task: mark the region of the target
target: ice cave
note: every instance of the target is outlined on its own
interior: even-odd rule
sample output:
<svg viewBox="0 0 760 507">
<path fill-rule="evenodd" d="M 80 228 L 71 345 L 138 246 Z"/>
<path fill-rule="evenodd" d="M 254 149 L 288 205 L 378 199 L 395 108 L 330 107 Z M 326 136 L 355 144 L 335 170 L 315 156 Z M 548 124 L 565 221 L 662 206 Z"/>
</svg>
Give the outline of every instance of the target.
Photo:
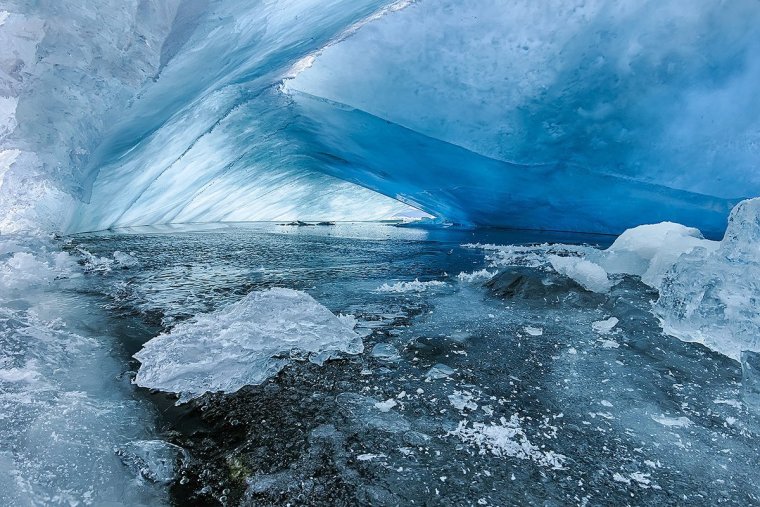
<svg viewBox="0 0 760 507">
<path fill-rule="evenodd" d="M 760 505 L 760 75 L 760 2 L 754 0 L 269 0 L 0 0 L 0 506 L 480 505 Z"/>
</svg>

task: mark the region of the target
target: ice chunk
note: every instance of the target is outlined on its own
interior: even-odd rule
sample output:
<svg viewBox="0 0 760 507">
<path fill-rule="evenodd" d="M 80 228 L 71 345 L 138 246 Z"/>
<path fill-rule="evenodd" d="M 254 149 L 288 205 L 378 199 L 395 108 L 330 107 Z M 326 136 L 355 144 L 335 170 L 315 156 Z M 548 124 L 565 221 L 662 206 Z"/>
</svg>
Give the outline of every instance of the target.
<svg viewBox="0 0 760 507">
<path fill-rule="evenodd" d="M 606 271 L 600 266 L 586 259 L 577 257 L 563 257 L 555 255 L 551 255 L 548 259 L 555 271 L 574 280 L 583 287 L 589 291 L 601 293 L 608 292 L 613 284 L 609 279 Z"/>
<path fill-rule="evenodd" d="M 611 317 L 605 320 L 596 321 L 592 323 L 592 329 L 596 332 L 600 334 L 607 334 L 618 324 L 619 320 L 615 317 Z"/>
<path fill-rule="evenodd" d="M 378 292 L 399 293 L 413 293 L 424 292 L 432 288 L 441 287 L 447 285 L 443 282 L 435 280 L 420 282 L 417 278 L 413 281 L 407 282 L 397 282 L 393 284 L 389 284 L 385 283 L 377 289 Z"/>
<path fill-rule="evenodd" d="M 533 337 L 542 336 L 543 334 L 543 329 L 538 327 L 528 326 L 526 326 L 522 329 L 530 336 L 535 336 Z"/>
<path fill-rule="evenodd" d="M 178 324 L 172 331 L 151 340 L 134 356 L 142 363 L 134 381 L 137 385 L 181 394 L 180 403 L 211 391 L 234 392 L 246 385 L 257 384 L 277 373 L 292 359 L 307 359 L 319 365 L 339 352 L 357 354 L 363 350 L 361 339 L 348 325 L 304 292 L 281 288 L 275 288 L 265 291 L 251 292 L 241 300 L 218 311 L 199 315 L 189 321 Z"/>
<path fill-rule="evenodd" d="M 453 394 L 448 396 L 449 401 L 456 409 L 461 411 L 465 409 L 472 410 L 477 410 L 478 404 L 473 401 L 474 396 L 470 393 L 466 391 L 460 391 L 456 390 Z"/>
<path fill-rule="evenodd" d="M 397 401 L 391 398 L 382 402 L 376 402 L 374 405 L 379 411 L 384 413 L 390 411 L 394 407 L 398 405 Z"/>
<path fill-rule="evenodd" d="M 398 361 L 400 358 L 398 351 L 394 346 L 390 344 L 378 343 L 373 348 L 371 352 L 372 357 L 385 361 Z"/>
<path fill-rule="evenodd" d="M 462 282 L 468 283 L 472 283 L 489 280 L 495 276 L 498 273 L 494 271 L 489 271 L 486 269 L 483 269 L 469 273 L 465 272 L 461 272 L 457 275 L 457 279 Z"/>
<path fill-rule="evenodd" d="M 690 252 L 699 247 L 711 250 L 717 248 L 718 242 L 705 240 L 698 229 L 693 228 L 670 222 L 656 224 L 644 225 L 627 230 L 617 238 L 615 242 L 606 250 L 601 258 L 601 263 L 611 273 L 623 273 L 640 276 L 643 282 L 655 288 L 659 288 L 664 275 L 676 262 L 682 254 Z"/>
<path fill-rule="evenodd" d="M 689 418 L 683 416 L 677 417 L 670 417 L 662 415 L 658 416 L 650 416 L 654 421 L 664 426 L 669 427 L 687 427 L 691 426 L 692 422 Z"/>
<path fill-rule="evenodd" d="M 696 248 L 691 252 L 680 257 L 663 279 L 660 289 L 660 296 L 655 306 L 655 312 L 661 320 L 664 331 L 686 341 L 699 342 L 738 361 L 742 351 L 760 351 L 760 255 L 760 198 L 743 201 L 737 205 L 731 214 L 725 237 L 716 248 Z"/>
<path fill-rule="evenodd" d="M 137 475 L 149 481 L 164 484 L 170 484 L 175 478 L 180 458 L 187 458 L 187 452 L 179 446 L 160 440 L 140 440 L 131 442 L 119 447 L 115 451 L 125 465 Z"/>
<path fill-rule="evenodd" d="M 118 251 L 114 251 L 113 255 L 116 265 L 122 268 L 128 268 L 135 267 L 139 265 L 139 261 L 133 256 L 127 253 L 122 252 L 117 250 Z"/>
<path fill-rule="evenodd" d="M 433 380 L 447 378 L 456 372 L 454 369 L 442 363 L 438 363 L 433 366 L 426 374 L 426 378 Z"/>
</svg>

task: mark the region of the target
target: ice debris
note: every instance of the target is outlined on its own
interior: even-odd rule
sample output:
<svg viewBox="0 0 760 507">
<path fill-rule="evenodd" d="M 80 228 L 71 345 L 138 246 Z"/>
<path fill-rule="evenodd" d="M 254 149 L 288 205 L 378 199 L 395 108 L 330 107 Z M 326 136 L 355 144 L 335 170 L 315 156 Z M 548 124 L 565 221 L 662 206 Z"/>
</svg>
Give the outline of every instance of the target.
<svg viewBox="0 0 760 507">
<path fill-rule="evenodd" d="M 199 315 L 188 321 L 178 324 L 174 329 L 147 342 L 134 357 L 142 363 L 134 381 L 137 385 L 180 394 L 180 402 L 184 402 L 208 392 L 234 392 L 246 385 L 258 384 L 277 373 L 292 360 L 308 360 L 318 365 L 340 353 L 356 354 L 363 351 L 361 337 L 354 331 L 346 319 L 340 319 L 306 293 L 285 288 L 274 288 L 269 290 L 252 292 L 239 301 L 217 311 Z"/>
<path fill-rule="evenodd" d="M 433 380 L 447 378 L 456 372 L 454 369 L 442 363 L 438 363 L 431 367 L 426 374 L 426 378 Z"/>
<path fill-rule="evenodd" d="M 141 440 L 130 442 L 119 447 L 115 451 L 122 461 L 135 475 L 155 483 L 168 484 L 174 481 L 179 463 L 181 458 L 187 459 L 187 452 L 179 446 L 160 440 Z"/>
<path fill-rule="evenodd" d="M 471 424 L 466 420 L 460 421 L 456 429 L 448 434 L 459 437 L 463 442 L 478 448 L 480 454 L 490 453 L 499 457 L 513 457 L 521 459 L 528 459 L 540 465 L 553 469 L 563 469 L 566 457 L 562 455 L 535 445 L 531 443 L 522 427 L 520 418 L 515 414 L 508 420 L 504 417 L 500 418 L 499 423 L 493 422 L 489 424 L 476 422 Z"/>
<path fill-rule="evenodd" d="M 384 343 L 378 343 L 373 347 L 371 352 L 371 356 L 380 360 L 390 362 L 398 361 L 400 358 L 398 351 L 393 345 Z"/>
<path fill-rule="evenodd" d="M 489 267 L 507 267 L 520 266 L 553 270 L 574 280 L 588 290 L 603 292 L 610 289 L 618 278 L 627 275 L 639 276 L 644 283 L 659 291 L 659 297 L 653 309 L 665 332 L 686 341 L 698 342 L 737 361 L 744 350 L 760 352 L 760 317 L 756 309 L 760 307 L 760 197 L 739 202 L 731 213 L 723 241 L 706 240 L 697 229 L 670 222 L 638 226 L 625 231 L 606 251 L 587 246 L 563 245 L 506 246 L 471 244 L 463 246 L 484 249 Z"/>
<path fill-rule="evenodd" d="M 596 321 L 592 323 L 592 329 L 596 332 L 600 334 L 606 334 L 612 331 L 613 328 L 619 323 L 619 319 L 615 317 L 611 317 L 605 320 Z"/>
<path fill-rule="evenodd" d="M 543 329 L 539 327 L 527 326 L 526 325 L 523 329 L 525 333 L 529 335 L 535 337 L 544 335 L 543 334 Z"/>
<path fill-rule="evenodd" d="M 379 287 L 378 287 L 377 292 L 395 293 L 415 293 L 424 292 L 432 288 L 442 287 L 446 285 L 445 282 L 434 280 L 422 282 L 417 279 L 413 281 L 407 282 L 397 282 L 393 284 L 385 283 Z"/>
</svg>

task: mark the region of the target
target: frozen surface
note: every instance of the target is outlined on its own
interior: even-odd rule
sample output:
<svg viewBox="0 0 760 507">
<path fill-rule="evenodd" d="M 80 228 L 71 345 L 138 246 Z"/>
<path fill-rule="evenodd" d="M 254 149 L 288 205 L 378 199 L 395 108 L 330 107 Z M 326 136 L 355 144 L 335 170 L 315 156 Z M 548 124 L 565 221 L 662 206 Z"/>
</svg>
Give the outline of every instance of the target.
<svg viewBox="0 0 760 507">
<path fill-rule="evenodd" d="M 319 365 L 340 353 L 357 354 L 363 350 L 361 338 L 353 329 L 355 322 L 351 319 L 337 317 L 306 293 L 289 289 L 275 288 L 269 290 L 252 292 L 241 300 L 213 313 L 202 314 L 189 321 L 177 324 L 172 330 L 149 341 L 135 356 L 142 364 L 134 381 L 137 385 L 180 394 L 180 402 L 184 402 L 208 392 L 234 392 L 246 385 L 259 384 L 279 371 L 292 360 L 307 360 Z"/>
<path fill-rule="evenodd" d="M 665 331 L 686 341 L 699 342 L 738 361 L 743 350 L 760 352 L 760 319 L 757 312 L 760 298 L 760 198 L 741 201 L 731 212 L 728 227 L 722 241 L 705 240 L 699 230 L 670 222 L 639 226 L 625 231 L 605 250 L 586 246 L 549 244 L 530 246 L 472 244 L 468 246 L 485 250 L 491 267 L 527 266 L 552 271 L 570 278 L 589 291 L 604 293 L 627 276 L 637 276 L 647 285 L 658 290 L 659 296 L 653 308 Z M 606 324 L 600 321 L 594 324 L 594 329 L 604 333 Z M 611 329 L 618 323 L 607 319 Z"/>
<path fill-rule="evenodd" d="M 161 423 L 174 443 L 191 452 L 171 490 L 175 504 L 212 503 L 224 497 L 229 504 L 406 504 L 416 503 L 512 505 L 555 503 L 559 505 L 662 505 L 674 501 L 696 505 L 753 505 L 760 496 L 757 462 L 760 427 L 749 396 L 750 370 L 720 353 L 664 334 L 651 308 L 659 293 L 634 275 L 608 273 L 613 284 L 606 293 L 593 292 L 554 270 L 547 256 L 586 258 L 600 266 L 611 238 L 493 230 L 411 229 L 376 225 L 338 225 L 328 228 L 252 224 L 220 227 L 146 229 L 78 236 L 69 252 L 88 251 L 94 259 L 114 260 L 114 251 L 127 252 L 139 262 L 134 268 L 90 272 L 109 297 L 108 309 L 135 329 L 148 325 L 131 350 L 163 331 L 193 328 L 195 318 L 220 314 L 246 297 L 278 286 L 306 292 L 333 312 L 353 315 L 365 350 L 319 366 L 307 361 L 291 360 L 290 349 L 277 356 L 290 364 L 263 382 L 232 393 L 214 393 L 174 407 L 174 396 L 143 391 L 161 405 Z M 445 282 L 445 286 L 420 292 L 379 292 L 377 287 L 416 280 Z M 489 281 L 460 280 L 455 274 L 485 270 L 497 273 Z M 395 348 L 398 359 L 387 361 L 388 344 Z M 462 248 L 467 242 L 502 246 Z M 156 440 L 157 436 L 142 436 L 133 440 Z M 247 321 L 258 321 L 253 309 Z M 132 467 L 122 472 L 133 479 Z"/>
<path fill-rule="evenodd" d="M 102 308 L 106 301 L 96 296 L 90 283 L 98 284 L 101 274 L 86 275 L 81 264 L 86 260 L 76 252 L 60 252 L 60 244 L 23 237 L 5 235 L 0 240 L 0 505 L 163 505 L 166 501 L 165 491 L 147 484 L 137 484 L 114 452 L 115 447 L 130 445 L 130 441 L 152 437 L 152 412 L 144 401 L 134 397 L 128 381 L 123 377 L 127 362 L 117 353 L 120 344 L 112 332 L 115 328 Z"/>
</svg>

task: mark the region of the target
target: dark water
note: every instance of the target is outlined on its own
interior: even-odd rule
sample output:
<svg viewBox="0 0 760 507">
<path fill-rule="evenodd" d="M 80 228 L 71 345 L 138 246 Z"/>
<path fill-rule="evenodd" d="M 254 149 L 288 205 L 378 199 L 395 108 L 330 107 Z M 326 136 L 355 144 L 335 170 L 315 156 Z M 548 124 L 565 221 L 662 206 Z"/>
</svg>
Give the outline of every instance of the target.
<svg viewBox="0 0 760 507">
<path fill-rule="evenodd" d="M 261 224 L 212 228 L 140 229 L 75 237 L 69 246 L 106 258 L 116 251 L 131 253 L 140 264 L 93 277 L 92 290 L 101 295 L 126 356 L 136 352 L 144 342 L 181 320 L 224 307 L 254 290 L 280 286 L 305 291 L 333 312 L 357 316 L 366 352 L 318 366 L 296 361 L 268 382 L 227 395 L 208 395 L 176 408 L 170 395 L 137 390 L 157 407 L 159 436 L 189 451 L 170 490 L 175 503 L 206 505 L 568 505 L 757 504 L 760 500 L 757 433 L 759 420 L 740 400 L 740 365 L 695 344 L 687 344 L 662 334 L 649 309 L 656 294 L 634 278 L 626 278 L 605 295 L 588 293 L 571 281 L 531 268 L 511 268 L 488 284 L 458 280 L 456 275 L 486 267 L 483 251 L 460 246 L 466 243 L 514 244 L 567 241 L 605 246 L 610 238 L 502 231 L 420 230 L 374 224 L 300 228 Z M 380 285 L 415 280 L 444 282 L 421 292 L 382 292 Z M 614 316 L 620 321 L 610 334 L 595 332 L 591 324 Z"/>
</svg>

